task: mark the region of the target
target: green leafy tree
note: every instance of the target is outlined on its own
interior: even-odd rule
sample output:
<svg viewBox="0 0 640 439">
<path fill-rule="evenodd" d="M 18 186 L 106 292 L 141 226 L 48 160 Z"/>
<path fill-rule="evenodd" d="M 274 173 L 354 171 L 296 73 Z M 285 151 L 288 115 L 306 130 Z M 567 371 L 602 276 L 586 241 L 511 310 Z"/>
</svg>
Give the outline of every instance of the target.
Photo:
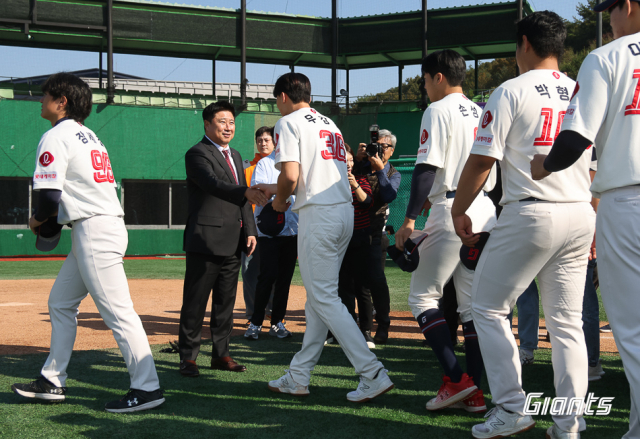
<svg viewBox="0 0 640 439">
<path fill-rule="evenodd" d="M 583 49 L 587 49 L 595 42 L 597 35 L 597 13 L 593 11 L 593 7 L 601 1 L 596 0 L 588 0 L 586 4 L 582 3 L 578 3 L 577 10 L 578 17 L 573 17 L 573 20 L 565 22 L 567 29 L 567 38 L 565 44 L 566 48 L 571 48 L 576 53 L 580 53 Z M 608 12 L 602 12 L 603 26 L 603 35 L 607 35 L 609 39 L 612 37 L 612 29 L 609 22 L 611 17 Z"/>
</svg>

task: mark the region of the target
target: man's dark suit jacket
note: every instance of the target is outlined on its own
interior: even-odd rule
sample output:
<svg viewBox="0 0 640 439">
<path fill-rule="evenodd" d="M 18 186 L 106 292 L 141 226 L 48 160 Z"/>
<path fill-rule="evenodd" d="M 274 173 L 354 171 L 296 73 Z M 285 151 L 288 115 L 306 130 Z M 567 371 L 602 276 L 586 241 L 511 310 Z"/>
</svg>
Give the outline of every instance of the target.
<svg viewBox="0 0 640 439">
<path fill-rule="evenodd" d="M 244 196 L 247 186 L 240 155 L 236 150 L 230 149 L 232 159 L 235 164 L 238 176 L 238 185 L 224 156 L 208 138 L 204 137 L 202 141 L 189 149 L 185 157 L 188 194 L 188 217 L 184 235 L 183 248 L 186 252 L 186 269 L 179 332 L 179 349 L 181 360 L 195 360 L 199 352 L 201 341 L 201 330 L 209 297 L 213 290 L 210 325 L 212 340 L 212 359 L 229 357 L 229 338 L 233 324 L 233 315 L 240 265 L 239 250 L 246 250 L 247 236 L 257 236 L 257 231 L 251 205 Z"/>
<path fill-rule="evenodd" d="M 235 150 L 230 148 L 232 158 L 238 174 L 238 183 L 237 185 L 232 173 L 223 155 L 208 138 L 204 137 L 201 142 L 189 149 L 185 156 L 188 196 L 188 217 L 184 235 L 183 250 L 207 255 L 224 256 L 231 256 L 237 251 L 241 233 L 243 234 L 243 243 L 246 247 L 246 236 L 258 236 L 251 204 L 244 197 L 247 186 L 240 154 Z"/>
</svg>

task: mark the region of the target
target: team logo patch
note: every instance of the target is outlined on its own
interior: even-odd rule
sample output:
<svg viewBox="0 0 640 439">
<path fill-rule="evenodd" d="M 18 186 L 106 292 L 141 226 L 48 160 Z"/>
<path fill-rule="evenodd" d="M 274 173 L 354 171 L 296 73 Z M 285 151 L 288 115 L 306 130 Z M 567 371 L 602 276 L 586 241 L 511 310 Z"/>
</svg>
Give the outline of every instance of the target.
<svg viewBox="0 0 640 439">
<path fill-rule="evenodd" d="M 423 129 L 421 136 L 421 144 L 425 144 L 427 141 L 429 137 L 428 131 Z"/>
<path fill-rule="evenodd" d="M 481 126 L 484 130 L 493 120 L 493 117 L 491 111 L 487 111 L 484 115 Z"/>
<path fill-rule="evenodd" d="M 275 135 L 275 139 L 274 146 L 276 146 L 277 147 L 279 139 L 279 135 L 277 132 Z"/>
<path fill-rule="evenodd" d="M 46 167 L 50 165 L 54 160 L 54 156 L 49 152 L 43 152 L 39 158 L 39 163 L 44 167 Z"/>
<path fill-rule="evenodd" d="M 315 114 L 317 114 L 317 111 L 313 109 L 310 109 L 311 112 Z"/>
<path fill-rule="evenodd" d="M 557 72 L 553 72 L 553 74 L 554 78 L 559 79 L 560 79 L 560 74 Z"/>
<path fill-rule="evenodd" d="M 579 90 L 580 89 L 579 82 L 576 82 L 576 85 L 572 95 L 570 101 L 572 101 L 574 97 L 575 97 Z"/>
</svg>

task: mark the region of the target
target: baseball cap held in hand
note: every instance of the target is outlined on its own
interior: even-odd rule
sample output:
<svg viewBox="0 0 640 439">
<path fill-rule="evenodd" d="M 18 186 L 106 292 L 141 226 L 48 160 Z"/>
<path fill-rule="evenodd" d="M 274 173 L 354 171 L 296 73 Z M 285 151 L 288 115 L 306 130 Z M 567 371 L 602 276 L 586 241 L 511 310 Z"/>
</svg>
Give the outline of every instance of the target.
<svg viewBox="0 0 640 439">
<path fill-rule="evenodd" d="M 48 252 L 53 250 L 57 245 L 61 236 L 61 230 L 63 226 L 57 223 L 57 217 L 49 217 L 42 225 L 38 227 L 38 233 L 36 243 L 36 248 L 43 252 Z"/>
<path fill-rule="evenodd" d="M 418 247 L 420 244 L 428 235 L 424 234 L 416 243 L 412 239 L 407 239 L 404 244 L 404 251 L 399 251 L 393 244 L 387 248 L 387 252 L 390 258 L 405 272 L 412 272 L 416 270 L 419 264 L 419 254 Z"/>
<path fill-rule="evenodd" d="M 462 263 L 467 269 L 471 270 L 475 270 L 479 259 L 483 249 L 490 235 L 490 232 L 482 232 L 478 234 L 480 237 L 479 241 L 476 243 L 474 247 L 469 247 L 463 244 L 460 250 L 460 258 Z"/>
<path fill-rule="evenodd" d="M 268 236 L 274 237 L 280 234 L 284 228 L 285 224 L 285 212 L 278 212 L 273 209 L 271 201 L 269 202 L 261 210 L 256 219 L 256 224 L 260 232 Z"/>
</svg>

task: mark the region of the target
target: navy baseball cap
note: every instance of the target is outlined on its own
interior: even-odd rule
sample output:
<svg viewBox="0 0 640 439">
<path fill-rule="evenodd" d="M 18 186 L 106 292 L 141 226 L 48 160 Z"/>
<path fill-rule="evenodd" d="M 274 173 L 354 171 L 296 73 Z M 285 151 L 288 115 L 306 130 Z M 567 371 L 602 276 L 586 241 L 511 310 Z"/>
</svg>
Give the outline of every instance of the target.
<svg viewBox="0 0 640 439">
<path fill-rule="evenodd" d="M 616 4 L 616 3 L 621 0 L 606 0 L 594 6 L 593 10 L 597 12 L 601 12 L 606 11 Z M 632 1 L 639 2 L 640 4 L 640 0 L 629 0 Z"/>
<path fill-rule="evenodd" d="M 268 236 L 274 237 L 280 234 L 284 228 L 285 224 L 285 212 L 278 212 L 273 209 L 271 201 L 262 208 L 262 209 L 256 218 L 256 224 L 260 232 Z"/>
<path fill-rule="evenodd" d="M 395 245 L 391 245 L 387 248 L 387 252 L 390 258 L 405 272 L 412 272 L 416 270 L 419 264 L 419 253 L 417 249 L 420 244 L 428 235 L 425 235 L 416 242 L 410 239 L 407 239 L 404 244 L 404 251 L 400 251 Z"/>
<path fill-rule="evenodd" d="M 57 245 L 60 239 L 63 226 L 57 223 L 57 217 L 51 217 L 38 227 L 38 233 L 36 241 L 36 248 L 41 251 L 46 252 L 52 251 Z"/>
<path fill-rule="evenodd" d="M 479 241 L 476 243 L 474 247 L 470 247 L 463 244 L 460 250 L 460 258 L 462 263 L 467 269 L 471 270 L 475 270 L 481 254 L 484 247 L 486 243 L 489 238 L 490 234 L 489 232 L 482 232 L 478 234 L 480 237 Z"/>
</svg>

